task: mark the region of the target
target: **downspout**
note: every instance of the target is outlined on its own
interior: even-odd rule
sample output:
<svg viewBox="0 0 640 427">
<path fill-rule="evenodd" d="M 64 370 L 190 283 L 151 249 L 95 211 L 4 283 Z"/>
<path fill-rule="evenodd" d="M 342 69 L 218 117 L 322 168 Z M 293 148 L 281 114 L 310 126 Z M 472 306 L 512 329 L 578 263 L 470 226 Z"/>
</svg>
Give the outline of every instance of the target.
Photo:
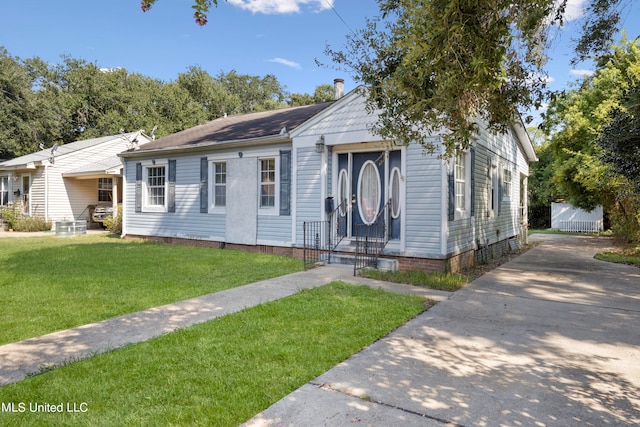
<svg viewBox="0 0 640 427">
<path fill-rule="evenodd" d="M 45 222 L 49 222 L 48 205 L 48 169 L 49 165 L 45 163 L 44 168 L 44 175 L 45 183 L 44 188 L 45 186 L 44 197 L 44 210 Z"/>
<path fill-rule="evenodd" d="M 447 191 L 440 191 L 441 199 L 441 212 L 440 249 L 441 255 L 445 258 L 447 254 L 449 227 L 448 216 L 448 185 L 449 161 L 445 160 L 441 160 L 441 187 Z M 440 137 L 437 141 L 441 143 Z"/>
<path fill-rule="evenodd" d="M 122 223 L 121 237 L 125 237 L 127 233 L 126 229 L 127 223 L 126 225 L 127 214 L 126 216 L 127 203 L 126 205 L 127 197 L 127 183 L 126 179 L 127 173 L 126 166 L 127 164 L 121 156 L 120 159 L 123 165 L 122 168 L 123 173 L 122 174 L 123 179 L 122 190 L 123 195 L 122 200 L 122 212 L 121 225 Z"/>
</svg>

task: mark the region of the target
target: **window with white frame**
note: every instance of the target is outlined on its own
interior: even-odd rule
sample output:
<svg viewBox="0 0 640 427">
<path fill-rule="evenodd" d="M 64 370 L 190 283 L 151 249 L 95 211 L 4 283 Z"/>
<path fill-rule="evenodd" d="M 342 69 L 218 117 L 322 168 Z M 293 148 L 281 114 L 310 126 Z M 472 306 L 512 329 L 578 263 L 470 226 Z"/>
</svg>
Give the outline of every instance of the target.
<svg viewBox="0 0 640 427">
<path fill-rule="evenodd" d="M 455 161 L 455 204 L 456 210 L 461 211 L 466 210 L 466 163 L 465 154 L 461 152 L 456 154 Z"/>
<path fill-rule="evenodd" d="M 275 158 L 266 158 L 260 159 L 259 184 L 259 204 L 260 208 L 275 208 L 276 204 L 276 163 Z"/>
<path fill-rule="evenodd" d="M 111 178 L 98 178 L 98 202 L 112 202 L 112 196 L 113 184 Z"/>
<path fill-rule="evenodd" d="M 9 200 L 9 177 L 7 176 L 0 176 L 0 206 L 4 206 L 8 204 Z"/>
<path fill-rule="evenodd" d="M 505 198 L 509 198 L 511 197 L 512 187 L 512 173 L 510 169 L 504 168 L 503 171 L 503 197 Z"/>
<path fill-rule="evenodd" d="M 166 209 L 167 191 L 167 169 L 166 165 L 154 165 L 145 167 L 145 179 L 146 187 L 145 208 L 158 209 L 162 210 Z"/>
<path fill-rule="evenodd" d="M 226 207 L 226 162 L 212 162 L 212 173 L 213 177 L 212 181 L 213 191 L 212 190 L 213 196 L 213 203 L 212 207 L 217 208 Z"/>
</svg>

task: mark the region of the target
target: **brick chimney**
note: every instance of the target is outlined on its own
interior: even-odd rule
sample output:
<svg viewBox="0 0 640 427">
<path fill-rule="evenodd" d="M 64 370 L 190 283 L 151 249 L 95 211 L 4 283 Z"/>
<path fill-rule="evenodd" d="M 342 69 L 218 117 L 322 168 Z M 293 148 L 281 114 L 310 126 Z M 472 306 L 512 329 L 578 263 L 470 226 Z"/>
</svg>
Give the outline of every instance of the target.
<svg viewBox="0 0 640 427">
<path fill-rule="evenodd" d="M 334 100 L 338 100 L 344 96 L 344 79 L 339 78 L 335 78 L 337 79 L 334 79 Z"/>
</svg>

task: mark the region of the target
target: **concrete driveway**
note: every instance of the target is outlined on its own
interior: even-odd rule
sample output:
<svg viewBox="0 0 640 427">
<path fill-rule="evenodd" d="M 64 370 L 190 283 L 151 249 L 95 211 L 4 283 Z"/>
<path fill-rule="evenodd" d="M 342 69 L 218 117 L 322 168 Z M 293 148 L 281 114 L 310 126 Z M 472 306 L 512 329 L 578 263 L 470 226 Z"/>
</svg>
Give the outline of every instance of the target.
<svg viewBox="0 0 640 427">
<path fill-rule="evenodd" d="M 246 426 L 443 426 L 640 426 L 640 268 L 595 261 L 592 255 L 610 246 L 608 239 L 562 235 L 538 235 L 544 243 L 475 281 L 446 300 L 293 393 L 247 422 Z"/>
</svg>

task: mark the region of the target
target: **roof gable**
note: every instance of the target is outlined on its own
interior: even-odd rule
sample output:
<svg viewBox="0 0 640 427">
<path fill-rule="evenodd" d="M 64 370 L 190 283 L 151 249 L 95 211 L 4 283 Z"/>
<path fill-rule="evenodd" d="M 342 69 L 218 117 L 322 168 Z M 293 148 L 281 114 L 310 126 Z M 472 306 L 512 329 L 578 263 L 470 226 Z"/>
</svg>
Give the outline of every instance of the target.
<svg viewBox="0 0 640 427">
<path fill-rule="evenodd" d="M 55 151 L 55 158 L 59 158 L 66 155 L 116 140 L 126 139 L 128 141 L 132 141 L 140 135 L 140 131 L 128 133 L 77 141 L 65 144 L 59 145 Z M 53 157 L 52 147 L 36 152 L 11 159 L 0 163 L 0 168 L 21 166 L 49 160 Z M 149 140 L 145 137 L 143 143 Z"/>
<path fill-rule="evenodd" d="M 343 132 L 347 129 L 352 130 L 369 130 L 377 119 L 377 114 L 373 114 L 368 111 L 366 105 L 366 88 L 363 86 L 359 86 L 340 99 L 336 101 L 328 108 L 319 113 L 306 123 L 297 128 L 295 131 L 291 132 L 292 137 L 322 134 L 327 134 L 335 132 Z"/>
</svg>

